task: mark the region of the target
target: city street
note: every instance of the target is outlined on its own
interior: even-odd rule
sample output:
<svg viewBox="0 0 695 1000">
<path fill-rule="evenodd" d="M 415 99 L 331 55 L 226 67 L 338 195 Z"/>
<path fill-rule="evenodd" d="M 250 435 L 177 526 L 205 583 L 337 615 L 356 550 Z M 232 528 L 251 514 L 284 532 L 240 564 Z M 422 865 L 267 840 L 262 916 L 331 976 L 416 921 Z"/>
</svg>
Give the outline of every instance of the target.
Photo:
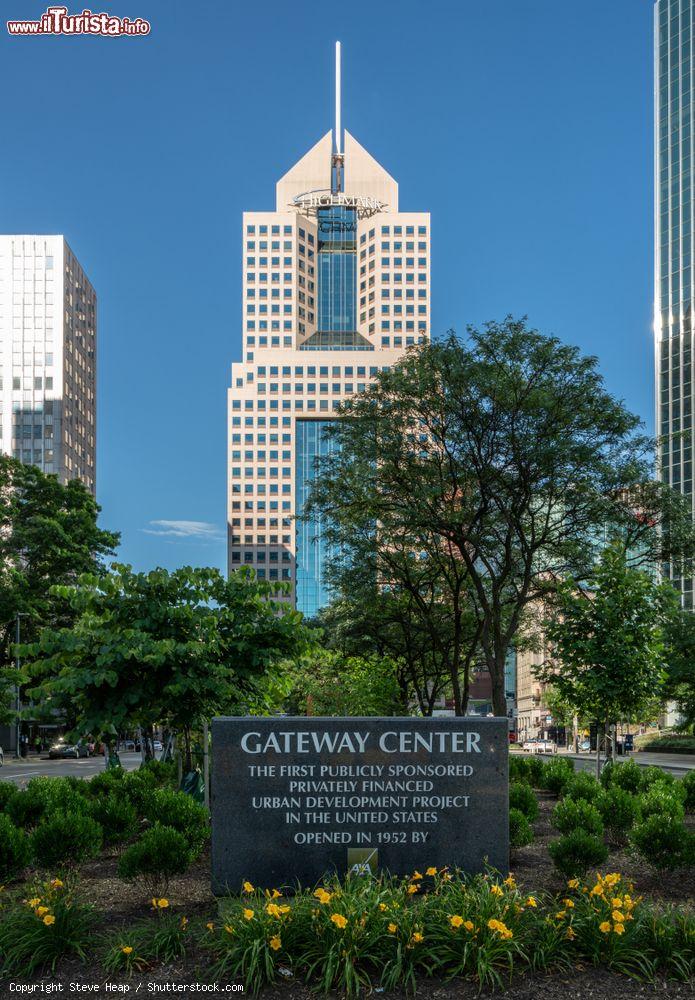
<svg viewBox="0 0 695 1000">
<path fill-rule="evenodd" d="M 687 754 L 680 754 L 640 753 L 632 753 L 627 757 L 617 757 L 618 763 L 630 759 L 642 766 L 657 766 L 677 777 L 682 777 L 690 770 L 695 769 L 695 755 Z M 596 763 L 594 754 L 586 753 L 575 754 L 559 751 L 559 754 L 539 754 L 545 759 L 551 759 L 556 756 L 569 757 L 576 761 L 575 770 L 595 771 Z M 515 754 L 526 756 L 523 751 L 515 751 Z"/>
<path fill-rule="evenodd" d="M 33 756 L 18 761 L 6 754 L 4 766 L 0 767 L 0 780 L 12 781 L 19 785 L 24 785 L 33 777 L 40 775 L 51 776 L 64 776 L 73 775 L 78 777 L 89 778 L 98 773 L 104 769 L 104 758 L 100 756 L 77 759 L 68 759 L 50 760 L 44 757 Z M 139 766 L 141 761 L 141 754 L 133 752 L 120 753 L 121 763 L 126 770 L 133 770 Z"/>
</svg>

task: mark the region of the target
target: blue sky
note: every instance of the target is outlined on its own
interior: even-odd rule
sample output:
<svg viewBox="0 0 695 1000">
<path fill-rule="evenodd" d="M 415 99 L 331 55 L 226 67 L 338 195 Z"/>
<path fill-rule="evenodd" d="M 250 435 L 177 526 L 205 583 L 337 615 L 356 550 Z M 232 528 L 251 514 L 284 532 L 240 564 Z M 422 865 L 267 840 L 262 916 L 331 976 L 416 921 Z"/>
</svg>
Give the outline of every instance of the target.
<svg viewBox="0 0 695 1000">
<path fill-rule="evenodd" d="M 104 525 L 122 531 L 120 558 L 142 569 L 187 564 L 224 565 L 226 394 L 231 361 L 241 359 L 241 212 L 274 208 L 274 182 L 333 124 L 333 41 L 343 41 L 344 124 L 399 181 L 401 209 L 432 212 L 434 332 L 513 313 L 598 357 L 609 388 L 652 426 L 652 0 L 483 0 L 323 3 L 219 0 L 106 0 L 91 9 L 152 21 L 152 33 L 143 38 L 0 38 L 4 147 L 0 156 L 0 232 L 64 233 L 98 292 L 98 493 Z M 38 18 L 48 4 L 4 0 L 3 18 Z"/>
</svg>

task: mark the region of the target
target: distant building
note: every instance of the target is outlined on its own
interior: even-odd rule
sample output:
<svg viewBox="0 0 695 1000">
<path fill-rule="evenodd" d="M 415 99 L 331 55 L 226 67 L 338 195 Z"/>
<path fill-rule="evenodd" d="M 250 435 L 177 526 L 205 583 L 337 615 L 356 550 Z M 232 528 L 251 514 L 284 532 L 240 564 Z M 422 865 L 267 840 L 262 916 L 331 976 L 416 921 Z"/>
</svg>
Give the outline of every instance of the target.
<svg viewBox="0 0 695 1000">
<path fill-rule="evenodd" d="M 78 477 L 94 495 L 96 488 L 96 293 L 62 235 L 1 235 L 0 246 L 0 450 L 49 473 L 56 473 L 62 483 Z"/>
<path fill-rule="evenodd" d="M 306 615 L 313 616 L 328 600 L 325 575 L 331 555 L 322 536 L 320 521 L 298 523 L 314 472 L 314 459 L 329 447 L 322 436 L 340 402 L 364 389 L 379 371 L 394 364 L 408 346 L 420 343 L 430 336 L 430 214 L 399 211 L 398 184 L 347 131 L 342 134 L 338 110 L 334 135 L 329 131 L 277 182 L 275 210 L 246 212 L 243 217 L 243 362 L 233 364 L 228 400 L 228 571 L 247 565 L 263 579 L 290 581 L 292 602 Z"/>
<path fill-rule="evenodd" d="M 692 121 L 695 80 L 692 71 L 695 0 L 657 0 L 654 7 L 655 35 L 655 306 L 656 428 L 662 439 L 659 461 L 661 479 L 694 501 L 693 450 L 695 443 L 693 408 L 693 315 L 695 239 L 693 229 L 693 140 Z M 693 580 L 675 575 L 672 582 L 682 592 L 684 607 L 693 608 Z"/>
</svg>

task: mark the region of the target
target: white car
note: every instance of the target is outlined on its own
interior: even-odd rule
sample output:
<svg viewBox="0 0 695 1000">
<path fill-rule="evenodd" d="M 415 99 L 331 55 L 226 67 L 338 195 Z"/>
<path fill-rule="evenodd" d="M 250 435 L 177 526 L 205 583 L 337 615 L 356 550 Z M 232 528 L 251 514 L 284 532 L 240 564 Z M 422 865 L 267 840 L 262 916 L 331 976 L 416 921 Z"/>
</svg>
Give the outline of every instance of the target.
<svg viewBox="0 0 695 1000">
<path fill-rule="evenodd" d="M 534 753 L 552 753 L 556 752 L 556 745 L 554 741 L 547 739 L 536 738 L 527 740 L 522 743 L 522 750 Z"/>
<path fill-rule="evenodd" d="M 4 753 L 1 747 L 0 748 L 0 767 L 3 766 L 4 762 Z"/>
<path fill-rule="evenodd" d="M 153 750 L 157 752 L 162 750 L 163 749 L 162 744 L 160 740 L 154 740 L 153 743 Z"/>
</svg>

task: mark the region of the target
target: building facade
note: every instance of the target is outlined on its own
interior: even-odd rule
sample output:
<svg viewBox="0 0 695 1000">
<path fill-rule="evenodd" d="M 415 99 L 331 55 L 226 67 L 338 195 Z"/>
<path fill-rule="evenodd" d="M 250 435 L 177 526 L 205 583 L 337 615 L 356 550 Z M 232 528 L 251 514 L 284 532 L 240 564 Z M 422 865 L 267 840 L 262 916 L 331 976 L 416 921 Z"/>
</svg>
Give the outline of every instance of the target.
<svg viewBox="0 0 695 1000">
<path fill-rule="evenodd" d="M 695 15 L 695 0 L 656 0 L 654 9 L 655 27 L 655 313 L 656 431 L 660 437 L 659 472 L 662 480 L 681 492 L 693 503 L 693 450 L 695 443 L 693 412 L 693 249 L 693 141 L 692 116 L 694 99 L 693 52 L 692 44 Z M 672 582 L 681 590 L 684 607 L 693 608 L 693 580 L 674 577 Z"/>
<path fill-rule="evenodd" d="M 96 295 L 80 264 L 62 235 L 0 235 L 0 451 L 58 476 L 62 483 L 78 477 L 94 495 L 96 488 Z"/>
<path fill-rule="evenodd" d="M 261 579 L 288 581 L 292 588 L 288 600 L 309 617 L 327 603 L 326 568 L 332 558 L 322 537 L 320 520 L 309 523 L 297 520 L 309 491 L 317 457 L 330 447 L 323 433 L 343 400 L 365 389 L 379 371 L 394 364 L 406 349 L 430 336 L 430 214 L 400 211 L 397 183 L 347 131 L 343 138 L 337 125 L 335 140 L 329 131 L 277 182 L 275 210 L 243 213 L 243 361 L 233 364 L 228 400 L 228 566 L 230 573 L 244 565 L 253 568 Z"/>
</svg>

